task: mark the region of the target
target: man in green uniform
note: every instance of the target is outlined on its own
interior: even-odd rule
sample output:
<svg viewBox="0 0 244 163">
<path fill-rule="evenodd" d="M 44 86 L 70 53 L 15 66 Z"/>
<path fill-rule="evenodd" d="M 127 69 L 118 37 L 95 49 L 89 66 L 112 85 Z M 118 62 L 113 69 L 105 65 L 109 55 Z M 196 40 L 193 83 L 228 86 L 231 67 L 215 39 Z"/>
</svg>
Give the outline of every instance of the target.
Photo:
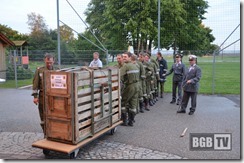
<svg viewBox="0 0 244 163">
<path fill-rule="evenodd" d="M 151 66 L 150 67 L 150 63 L 145 60 L 146 54 L 147 53 L 139 53 L 139 59 L 143 65 L 143 66 L 145 70 L 145 82 L 144 82 L 145 84 L 143 88 L 143 94 L 145 106 L 145 110 L 150 111 L 149 106 L 148 108 L 149 101 L 151 94 L 151 82 L 153 70 Z"/>
<path fill-rule="evenodd" d="M 138 100 L 138 95 L 139 87 L 138 89 L 139 75 L 139 71 L 136 65 L 131 62 L 131 58 L 132 54 L 129 52 L 124 52 L 123 55 L 124 64 L 122 68 L 120 70 L 121 82 L 123 83 L 124 87 L 122 94 L 122 98 L 121 103 L 122 107 L 121 112 L 122 112 L 121 117 L 123 121 L 123 125 L 126 125 L 133 126 L 134 120 L 136 113 L 136 108 Z M 127 119 L 127 113 L 129 117 Z"/>
<path fill-rule="evenodd" d="M 136 64 L 137 68 L 138 66 L 139 74 L 139 80 L 138 84 L 139 88 L 138 97 L 139 108 L 138 111 L 141 111 L 139 112 L 144 113 L 143 100 L 144 102 L 143 93 L 143 86 L 145 86 L 144 81 L 145 83 L 145 70 L 142 63 L 139 60 L 138 62 L 137 55 L 133 54 L 131 58 L 132 62 L 132 63 Z"/>
<path fill-rule="evenodd" d="M 153 97 L 153 101 L 155 104 L 157 100 L 158 102 L 158 87 L 159 73 L 159 66 L 157 61 L 151 57 L 151 55 L 149 52 L 150 57 L 150 61 L 153 65 L 154 72 L 153 87 L 154 85 L 153 89 L 154 87 L 153 92 L 154 90 Z"/>
<path fill-rule="evenodd" d="M 148 79 L 147 77 L 148 81 L 150 80 L 150 84 L 149 82 L 147 84 L 150 85 L 150 90 L 149 105 L 152 106 L 156 103 L 153 101 L 154 97 L 155 96 L 153 96 L 155 92 L 154 84 L 155 72 L 155 67 L 153 63 L 151 62 L 150 61 L 150 55 L 147 53 L 146 53 L 144 61 L 147 62 L 150 70 L 151 74 L 149 78 Z"/>
<path fill-rule="evenodd" d="M 44 129 L 45 123 L 44 112 L 45 110 L 43 100 L 44 102 L 43 85 L 43 79 L 44 71 L 48 70 L 52 70 L 57 69 L 53 67 L 54 61 L 54 56 L 51 54 L 46 53 L 44 58 L 45 66 L 39 67 L 36 69 L 35 74 L 33 80 L 33 91 L 32 96 L 34 97 L 33 102 L 37 105 L 38 105 L 39 114 L 41 122 L 40 124 L 45 135 L 45 131 Z"/>
</svg>

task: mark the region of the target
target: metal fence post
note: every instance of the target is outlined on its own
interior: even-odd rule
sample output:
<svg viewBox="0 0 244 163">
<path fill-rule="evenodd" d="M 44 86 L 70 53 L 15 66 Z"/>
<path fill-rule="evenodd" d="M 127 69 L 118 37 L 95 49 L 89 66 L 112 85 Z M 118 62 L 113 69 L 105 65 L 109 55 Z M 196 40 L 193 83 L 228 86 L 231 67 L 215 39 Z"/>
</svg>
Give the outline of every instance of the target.
<svg viewBox="0 0 244 163">
<path fill-rule="evenodd" d="M 16 90 L 18 86 L 17 85 L 17 71 L 16 58 L 16 50 L 14 50 L 14 64 L 15 78 L 15 82 Z"/>
<path fill-rule="evenodd" d="M 215 69 L 216 57 L 215 59 L 216 55 L 216 49 L 213 54 L 213 65 L 212 78 L 212 94 L 216 93 L 215 92 Z"/>
<path fill-rule="evenodd" d="M 109 61 L 108 56 L 108 50 L 106 50 L 106 65 L 110 64 L 109 63 L 109 62 L 108 59 Z"/>
</svg>

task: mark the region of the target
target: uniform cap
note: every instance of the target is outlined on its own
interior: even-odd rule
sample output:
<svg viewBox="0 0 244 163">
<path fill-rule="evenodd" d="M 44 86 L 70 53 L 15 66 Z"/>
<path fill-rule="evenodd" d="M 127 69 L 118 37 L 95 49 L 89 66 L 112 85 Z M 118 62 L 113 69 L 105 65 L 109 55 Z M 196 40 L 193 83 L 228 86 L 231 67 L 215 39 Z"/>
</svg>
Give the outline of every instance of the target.
<svg viewBox="0 0 244 163">
<path fill-rule="evenodd" d="M 175 57 L 178 58 L 180 57 L 181 59 L 182 55 L 180 54 L 176 54 Z"/>
<path fill-rule="evenodd" d="M 189 55 L 189 60 L 196 60 L 197 58 L 197 56 L 193 55 Z"/>
</svg>

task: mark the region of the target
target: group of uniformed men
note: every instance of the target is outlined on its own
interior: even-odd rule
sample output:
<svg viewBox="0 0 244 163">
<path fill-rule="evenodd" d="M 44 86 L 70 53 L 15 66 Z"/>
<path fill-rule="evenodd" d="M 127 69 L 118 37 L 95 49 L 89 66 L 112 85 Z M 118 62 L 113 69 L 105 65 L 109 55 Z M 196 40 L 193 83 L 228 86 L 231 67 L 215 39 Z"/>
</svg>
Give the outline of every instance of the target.
<svg viewBox="0 0 244 163">
<path fill-rule="evenodd" d="M 145 110 L 150 111 L 149 106 L 153 106 L 158 100 L 159 94 L 161 98 L 163 98 L 164 90 L 164 84 L 167 76 L 174 72 L 172 84 L 172 100 L 170 103 L 172 104 L 176 102 L 176 88 L 178 88 L 178 94 L 177 105 L 181 105 L 181 109 L 176 112 L 179 113 L 185 113 L 185 112 L 189 98 L 191 97 L 191 106 L 190 110 L 189 115 L 191 115 L 195 112 L 196 106 L 196 100 L 199 87 L 199 83 L 201 76 L 201 69 L 196 65 L 197 61 L 197 57 L 194 55 L 190 55 L 189 58 L 190 67 L 186 70 L 185 65 L 181 61 L 182 57 L 179 53 L 175 55 L 175 62 L 169 71 L 167 71 L 167 63 L 160 52 L 157 53 L 157 58 L 156 60 L 151 57 L 150 53 L 146 53 L 142 52 L 137 55 L 133 54 L 129 52 L 125 52 L 117 55 L 118 68 L 120 69 L 121 98 L 121 118 L 123 121 L 123 125 L 128 126 L 132 126 L 135 121 L 135 115 L 140 112 L 144 113 Z M 38 105 L 39 113 L 41 121 L 41 126 L 44 131 L 43 103 L 43 92 L 42 88 L 43 72 L 46 70 L 51 70 L 58 69 L 53 66 L 54 60 L 54 56 L 50 54 L 46 54 L 44 58 L 45 66 L 38 68 L 35 73 L 33 80 L 33 91 L 32 96 L 34 96 L 33 102 Z M 184 92 L 183 97 L 182 96 L 182 87 Z"/>
<path fill-rule="evenodd" d="M 121 103 L 122 107 L 121 111 L 122 113 L 121 118 L 123 121 L 123 125 L 128 126 L 133 126 L 135 115 L 139 112 L 144 113 L 145 110 L 150 111 L 149 106 L 153 106 L 158 100 L 159 93 L 161 98 L 163 98 L 163 86 L 166 79 L 164 75 L 167 71 L 167 62 L 163 58 L 160 52 L 157 53 L 157 60 L 153 59 L 149 53 L 144 53 L 142 52 L 137 55 L 133 54 L 129 52 L 125 52 L 122 54 L 118 54 L 117 57 L 118 67 L 120 68 L 121 86 L 121 99 L 122 97 Z M 159 92 L 159 87 L 161 88 Z"/>
<path fill-rule="evenodd" d="M 166 80 L 166 76 L 171 75 L 169 74 L 174 73 L 172 83 L 172 99 L 171 104 L 175 103 L 180 106 L 181 109 L 176 112 L 178 113 L 185 113 L 186 108 L 190 97 L 191 97 L 191 106 L 189 114 L 190 115 L 194 114 L 196 107 L 196 103 L 197 95 L 199 87 L 199 83 L 201 76 L 201 69 L 196 65 L 197 61 L 197 57 L 194 55 L 189 55 L 189 60 L 190 66 L 187 70 L 185 66 L 181 61 L 183 55 L 179 54 L 176 54 L 174 63 L 169 71 L 167 71 L 167 62 L 163 58 L 160 52 L 157 53 L 157 58 L 156 60 L 151 57 L 150 53 L 140 53 L 136 55 L 129 52 L 125 52 L 122 54 L 118 54 L 117 57 L 118 67 L 120 68 L 121 84 L 121 99 L 122 97 L 121 104 L 122 105 L 121 112 L 121 118 L 123 121 L 123 125 L 128 126 L 133 126 L 135 115 L 139 112 L 144 113 L 144 110 L 150 111 L 149 106 L 153 106 L 158 100 L 159 92 L 161 98 L 163 98 L 164 88 L 164 84 Z M 176 90 L 178 87 L 178 97 L 176 100 Z M 182 98 L 182 87 L 184 92 Z"/>
</svg>

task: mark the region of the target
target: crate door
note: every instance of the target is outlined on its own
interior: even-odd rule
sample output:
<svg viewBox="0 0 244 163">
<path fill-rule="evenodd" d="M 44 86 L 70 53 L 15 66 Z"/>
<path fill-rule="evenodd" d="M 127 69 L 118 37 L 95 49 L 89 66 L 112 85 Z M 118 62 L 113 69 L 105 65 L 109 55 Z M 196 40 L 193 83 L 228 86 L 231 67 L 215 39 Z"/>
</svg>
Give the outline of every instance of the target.
<svg viewBox="0 0 244 163">
<path fill-rule="evenodd" d="M 47 120 L 47 130 L 46 128 L 47 137 L 48 139 L 55 140 L 63 142 L 72 143 L 72 127 L 71 120 L 68 119 L 64 120 L 66 119 L 49 118 Z"/>
</svg>

